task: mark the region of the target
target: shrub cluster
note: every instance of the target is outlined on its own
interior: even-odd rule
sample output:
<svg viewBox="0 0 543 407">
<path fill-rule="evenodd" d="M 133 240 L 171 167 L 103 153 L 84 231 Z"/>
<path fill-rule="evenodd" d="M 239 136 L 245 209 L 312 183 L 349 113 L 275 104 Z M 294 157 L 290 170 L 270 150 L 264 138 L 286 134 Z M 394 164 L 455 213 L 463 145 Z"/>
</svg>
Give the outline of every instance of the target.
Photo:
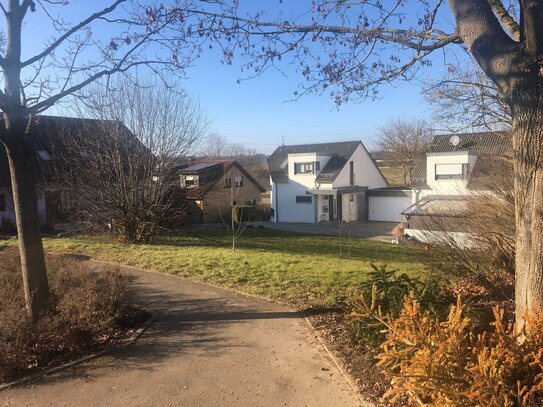
<svg viewBox="0 0 543 407">
<path fill-rule="evenodd" d="M 29 320 L 25 308 L 19 259 L 14 250 L 5 250 L 0 253 L 0 382 L 12 380 L 35 368 L 41 368 L 60 363 L 68 359 L 81 356 L 88 351 L 125 338 L 128 330 L 146 317 L 144 313 L 131 305 L 133 294 L 129 286 L 128 278 L 116 270 L 94 271 L 87 262 L 64 256 L 47 256 L 51 296 L 50 303 L 44 315 L 34 324 Z"/>
<path fill-rule="evenodd" d="M 476 334 L 473 322 L 464 315 L 464 306 L 459 299 L 451 309 L 447 317 L 441 320 L 427 310 L 422 310 L 419 302 L 411 295 L 405 297 L 403 308 L 398 317 L 382 319 L 387 331 L 387 337 L 381 346 L 381 352 L 377 355 L 378 363 L 393 376 L 391 389 L 383 396 L 390 401 L 396 401 L 404 397 L 413 405 L 458 406 L 486 406 L 490 407 L 509 406 L 530 407 L 543 405 L 543 314 L 528 316 L 525 330 L 517 332 L 514 325 L 504 323 L 503 311 L 495 307 L 493 327 L 483 333 Z"/>
<path fill-rule="evenodd" d="M 423 280 L 417 277 L 412 277 L 404 273 L 399 273 L 393 269 L 388 269 L 387 264 L 379 265 L 370 263 L 372 269 L 368 274 L 367 280 L 359 287 L 360 297 L 351 301 L 352 308 L 356 311 L 347 326 L 347 332 L 352 342 L 364 344 L 369 351 L 375 350 L 386 339 L 386 334 L 381 323 L 375 318 L 378 313 L 394 317 L 398 316 L 403 307 L 403 298 L 410 293 L 420 302 L 435 312 L 439 312 L 448 305 L 447 297 L 443 293 L 443 289 L 435 279 Z M 367 299 L 372 299 L 372 306 L 366 306 Z"/>
</svg>

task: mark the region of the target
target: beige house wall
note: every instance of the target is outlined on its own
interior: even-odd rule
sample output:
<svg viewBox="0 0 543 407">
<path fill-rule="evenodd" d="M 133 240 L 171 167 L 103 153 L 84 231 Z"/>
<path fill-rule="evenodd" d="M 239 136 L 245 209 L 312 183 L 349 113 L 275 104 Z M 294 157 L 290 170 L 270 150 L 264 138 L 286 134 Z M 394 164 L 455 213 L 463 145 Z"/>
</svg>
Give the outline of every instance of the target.
<svg viewBox="0 0 543 407">
<path fill-rule="evenodd" d="M 261 191 L 236 165 L 232 165 L 226 173 L 211 189 L 205 196 L 203 202 L 203 210 L 202 223 L 208 223 L 221 222 L 221 218 L 228 221 L 231 219 L 231 202 L 235 201 L 237 205 L 245 205 L 249 202 L 259 204 L 261 197 Z M 238 176 L 243 176 L 243 187 L 236 187 L 234 179 Z M 231 178 L 231 188 L 225 187 L 225 178 Z"/>
</svg>

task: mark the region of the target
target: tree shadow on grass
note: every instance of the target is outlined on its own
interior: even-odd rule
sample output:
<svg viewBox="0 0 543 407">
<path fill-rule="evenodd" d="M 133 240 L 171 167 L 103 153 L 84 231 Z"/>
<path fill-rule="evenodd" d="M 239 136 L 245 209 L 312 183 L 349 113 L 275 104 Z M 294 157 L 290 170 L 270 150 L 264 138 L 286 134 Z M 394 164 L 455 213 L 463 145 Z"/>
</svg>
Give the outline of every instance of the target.
<svg viewBox="0 0 543 407">
<path fill-rule="evenodd" d="M 236 245 L 238 249 L 255 250 L 276 253 L 283 253 L 295 255 L 315 255 L 341 259 L 387 263 L 393 261 L 407 263 L 420 263 L 420 254 L 414 247 L 407 248 L 392 244 L 358 238 L 350 238 L 334 236 L 325 236 L 281 231 L 270 229 L 247 229 L 241 237 L 237 240 Z M 193 231 L 186 231 L 179 234 L 171 233 L 156 242 L 155 246 L 189 247 L 214 249 L 219 248 L 230 249 L 232 242 L 225 230 L 195 230 Z M 349 256 L 340 258 L 340 244 L 345 252 L 350 252 Z"/>
</svg>

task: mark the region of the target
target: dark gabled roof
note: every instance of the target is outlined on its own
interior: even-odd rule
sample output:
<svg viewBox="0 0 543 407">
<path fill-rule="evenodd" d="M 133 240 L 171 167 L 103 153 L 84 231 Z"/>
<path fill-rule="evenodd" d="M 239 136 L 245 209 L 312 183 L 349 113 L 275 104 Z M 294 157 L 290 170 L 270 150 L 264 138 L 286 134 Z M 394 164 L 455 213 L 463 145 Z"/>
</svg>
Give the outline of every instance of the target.
<svg viewBox="0 0 543 407">
<path fill-rule="evenodd" d="M 122 135 L 134 140 L 130 145 L 137 150 L 139 154 L 149 152 L 122 122 L 79 118 L 52 116 L 34 116 L 30 121 L 29 131 L 25 138 L 27 146 L 34 151 L 33 154 L 35 158 L 34 163 L 38 181 L 43 182 L 48 175 L 48 171 L 43 171 L 52 166 L 59 165 L 60 157 L 73 152 L 73 147 L 68 147 L 67 134 L 71 139 L 70 144 L 74 144 L 75 139 L 88 140 L 100 138 L 103 142 L 107 142 L 105 135 L 110 133 L 118 135 Z M 9 168 L 5 149 L 0 144 L 0 186 L 10 186 Z M 0 121 L 0 131 L 5 131 L 4 125 Z M 74 158 L 75 163 L 78 158 Z"/>
<path fill-rule="evenodd" d="M 511 153 L 512 145 L 511 133 L 506 131 L 490 131 L 486 132 L 438 135 L 433 138 L 429 152 L 434 153 L 462 151 L 467 151 L 472 152 L 478 155 L 505 155 Z M 460 140 L 459 144 L 455 147 L 450 142 L 451 136 L 457 136 Z"/>
<path fill-rule="evenodd" d="M 415 189 L 429 189 L 429 186 L 427 184 L 427 170 L 426 168 L 427 164 L 425 159 L 421 162 L 417 163 L 413 170 L 411 178 L 411 187 Z"/>
<path fill-rule="evenodd" d="M 334 154 L 327 163 L 316 178 L 316 182 L 332 182 L 337 176 L 346 163 L 348 158 L 343 157 L 337 154 Z"/>
<path fill-rule="evenodd" d="M 188 188 L 184 189 L 187 198 L 192 199 L 203 199 L 206 194 L 217 184 L 231 168 L 232 166 L 236 166 L 261 192 L 265 192 L 267 190 L 240 164 L 234 160 L 204 160 L 200 161 L 191 161 L 181 166 L 178 171 L 178 175 L 185 174 L 197 174 L 202 177 L 198 188 Z"/>
<path fill-rule="evenodd" d="M 221 165 L 223 163 L 201 162 L 199 163 L 193 164 L 186 167 L 179 171 L 187 174 L 191 173 L 195 173 L 195 174 L 203 170 L 204 170 L 217 166 Z"/>
<path fill-rule="evenodd" d="M 496 191 L 505 189 L 512 192 L 514 188 L 512 175 L 513 173 L 513 164 L 511 159 L 506 156 L 480 156 L 477 160 L 471 173 L 466 187 L 471 190 L 487 191 L 492 190 Z"/>
<path fill-rule="evenodd" d="M 512 157 L 512 137 L 510 132 L 506 131 L 489 131 L 487 132 L 436 135 L 433 139 L 429 147 L 428 153 L 444 153 L 462 151 L 466 151 L 478 155 L 479 157 L 470 177 L 479 178 L 478 174 L 482 171 L 478 167 L 482 165 L 481 157 Z M 412 188 L 419 189 L 428 189 L 426 161 L 423 161 L 414 168 L 411 184 Z M 458 136 L 460 140 L 459 144 L 455 147 L 450 142 L 451 136 Z M 475 188 L 474 183 L 471 187 Z M 470 187 L 468 182 L 468 188 Z"/>
<path fill-rule="evenodd" d="M 322 176 L 321 182 L 332 182 L 337 176 L 343 167 L 345 163 L 361 143 L 361 141 L 348 141 L 344 142 L 340 142 L 312 144 L 281 146 L 277 148 L 268 159 L 268 164 L 271 176 L 274 183 L 284 183 L 288 182 L 288 155 L 299 153 L 315 153 L 321 155 L 331 155 L 332 157 L 330 161 L 321 171 L 317 180 Z"/>
</svg>

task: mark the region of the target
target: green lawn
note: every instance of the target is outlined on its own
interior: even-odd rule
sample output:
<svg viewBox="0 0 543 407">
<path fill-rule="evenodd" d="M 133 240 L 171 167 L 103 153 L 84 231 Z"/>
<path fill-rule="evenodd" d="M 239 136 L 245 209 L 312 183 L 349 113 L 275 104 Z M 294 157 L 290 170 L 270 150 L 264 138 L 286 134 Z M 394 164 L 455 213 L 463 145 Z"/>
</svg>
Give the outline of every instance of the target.
<svg viewBox="0 0 543 407">
<path fill-rule="evenodd" d="M 106 243 L 101 239 L 94 237 L 49 238 L 43 240 L 47 251 L 85 254 L 101 260 L 110 261 L 177 275 L 204 282 L 266 297 L 288 303 L 297 307 L 342 305 L 364 280 L 371 263 L 388 264 L 390 268 L 411 274 L 419 274 L 423 269 L 414 249 L 385 243 L 356 239 L 351 239 L 351 256 L 339 256 L 339 238 L 332 236 L 301 235 L 265 229 L 247 229 L 237 242 L 237 250 L 232 251 L 227 233 L 223 230 L 187 229 L 177 234 L 165 236 L 152 245 L 129 245 Z M 342 241 L 345 252 L 346 239 Z"/>
</svg>

